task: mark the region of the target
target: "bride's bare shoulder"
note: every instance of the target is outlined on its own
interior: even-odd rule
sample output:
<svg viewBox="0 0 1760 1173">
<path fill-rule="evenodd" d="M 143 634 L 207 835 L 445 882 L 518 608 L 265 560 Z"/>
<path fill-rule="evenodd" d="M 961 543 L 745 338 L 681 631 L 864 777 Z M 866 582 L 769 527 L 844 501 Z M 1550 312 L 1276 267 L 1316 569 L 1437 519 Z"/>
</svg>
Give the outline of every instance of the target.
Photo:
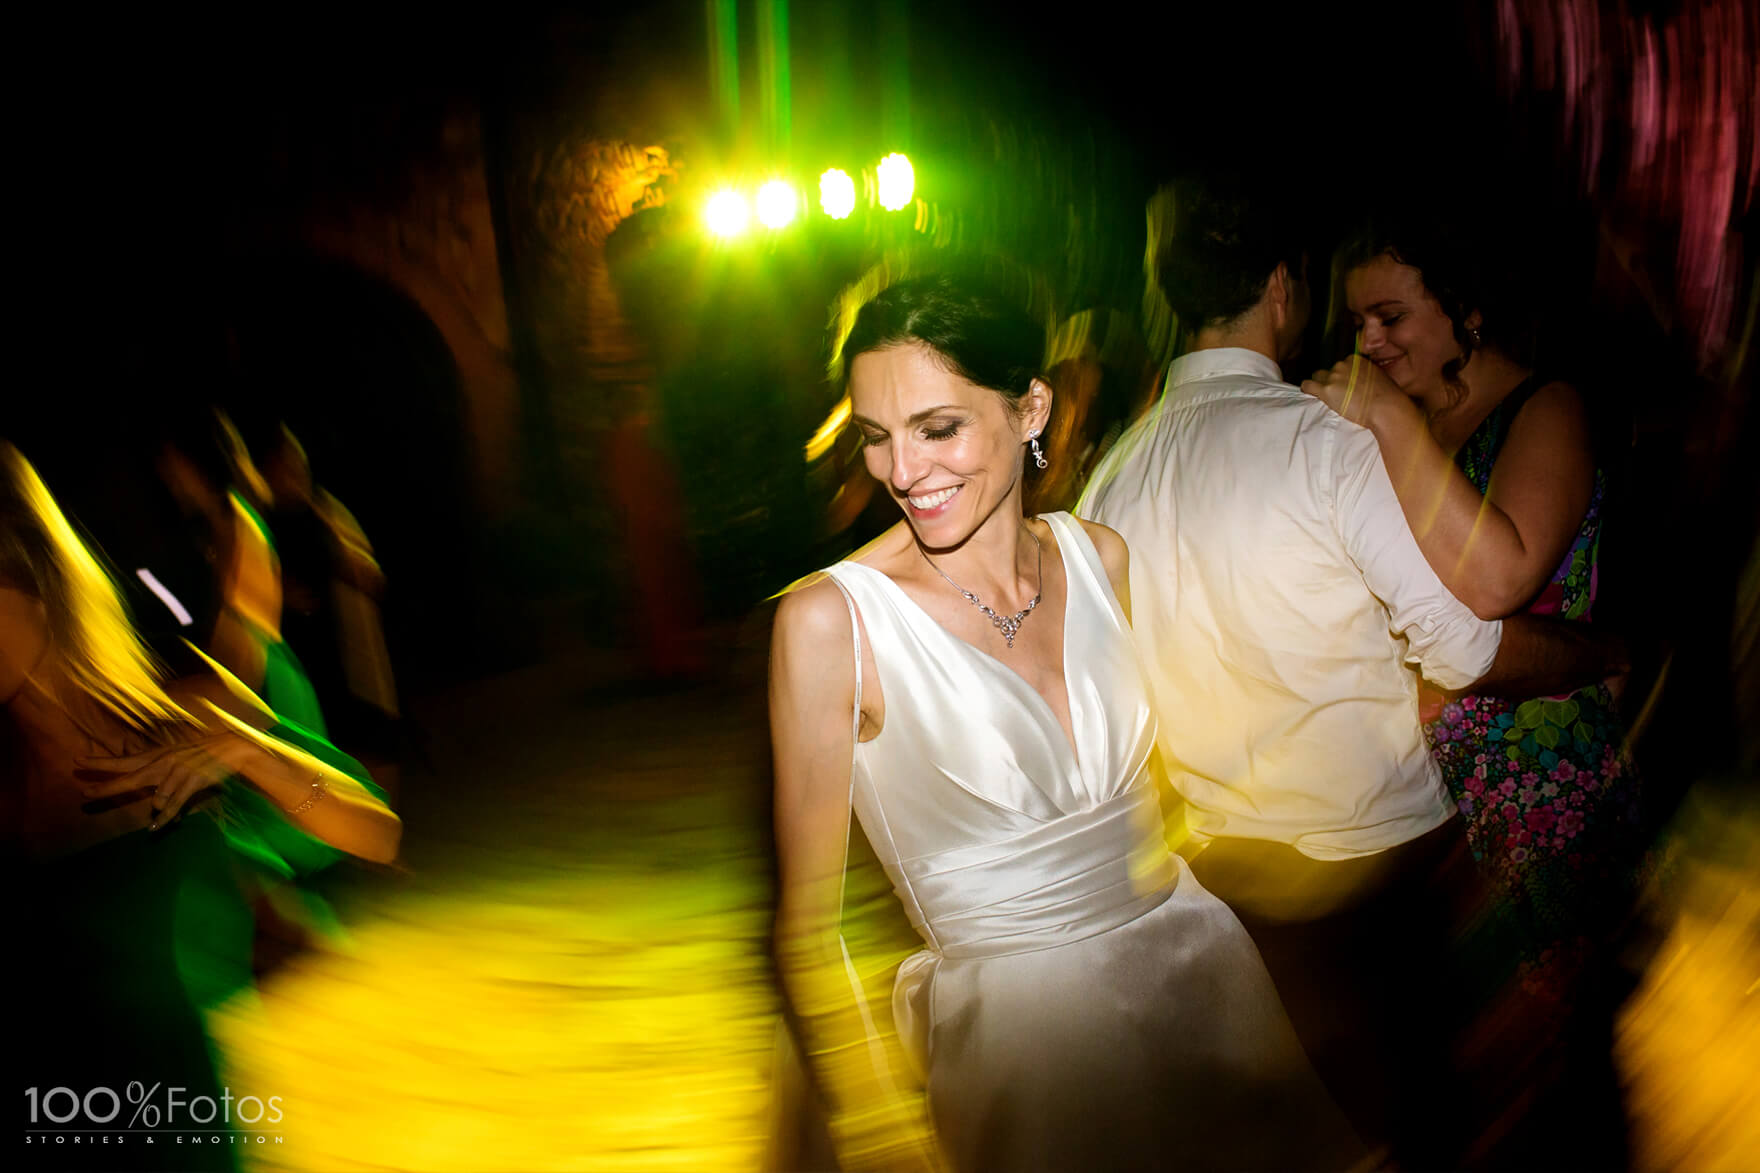
<svg viewBox="0 0 1760 1173">
<path fill-rule="evenodd" d="M 846 641 L 850 638 L 849 605 L 827 571 L 821 570 L 803 577 L 779 592 L 773 630 L 773 650 L 793 644 L 819 644 L 834 637 Z M 903 556 L 912 550 L 908 527 L 901 522 L 841 561 L 855 563 L 895 578 L 902 566 L 908 565 Z"/>
<path fill-rule="evenodd" d="M 1110 527 L 1096 522 L 1081 520 L 1081 525 L 1095 547 L 1110 574 L 1128 572 L 1129 550 L 1124 538 Z"/>
<path fill-rule="evenodd" d="M 1127 618 L 1131 615 L 1129 549 L 1123 537 L 1107 526 L 1084 520 L 1080 524 L 1093 543 L 1107 575 L 1109 583 Z"/>
<path fill-rule="evenodd" d="M 773 628 L 773 649 L 789 643 L 818 643 L 834 637 L 848 641 L 850 629 L 848 605 L 839 586 L 827 571 L 821 570 L 803 577 L 778 593 Z"/>
</svg>

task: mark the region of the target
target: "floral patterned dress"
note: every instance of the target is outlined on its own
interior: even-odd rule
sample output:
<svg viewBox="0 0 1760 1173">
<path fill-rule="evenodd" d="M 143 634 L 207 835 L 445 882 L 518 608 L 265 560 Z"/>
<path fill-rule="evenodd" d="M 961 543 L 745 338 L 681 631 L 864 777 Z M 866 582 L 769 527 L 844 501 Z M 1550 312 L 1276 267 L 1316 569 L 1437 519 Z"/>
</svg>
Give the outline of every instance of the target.
<svg viewBox="0 0 1760 1173">
<path fill-rule="evenodd" d="M 1600 684 L 1563 696 L 1519 701 L 1470 694 L 1448 704 L 1425 732 L 1445 781 L 1464 818 L 1470 846 L 1490 882 L 1494 904 L 1485 923 L 1487 947 L 1517 964 L 1529 991 L 1562 996 L 1570 979 L 1627 904 L 1642 852 L 1640 787 L 1611 694 Z M 1553 577 L 1526 609 L 1530 613 L 1588 621 L 1597 591 L 1597 562 L 1606 482 L 1597 468 L 1590 503 L 1576 535 Z M 1535 375 L 1508 396 L 1457 452 L 1456 463 L 1484 493 L 1511 421 L 1544 379 Z"/>
</svg>

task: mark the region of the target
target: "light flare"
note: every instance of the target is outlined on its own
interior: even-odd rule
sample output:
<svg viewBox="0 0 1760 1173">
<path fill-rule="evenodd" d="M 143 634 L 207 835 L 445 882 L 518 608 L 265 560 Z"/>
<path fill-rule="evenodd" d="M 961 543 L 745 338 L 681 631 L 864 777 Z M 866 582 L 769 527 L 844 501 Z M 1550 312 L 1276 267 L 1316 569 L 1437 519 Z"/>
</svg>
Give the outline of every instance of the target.
<svg viewBox="0 0 1760 1173">
<path fill-rule="evenodd" d="M 712 194 L 706 202 L 704 214 L 706 223 L 711 232 L 722 237 L 736 237 L 746 229 L 750 213 L 745 197 L 730 189 L 723 189 Z"/>
<path fill-rule="evenodd" d="M 886 210 L 896 211 L 908 206 L 914 194 L 914 169 L 909 159 L 903 154 L 895 152 L 884 157 L 878 165 L 876 174 L 878 203 Z"/>
</svg>

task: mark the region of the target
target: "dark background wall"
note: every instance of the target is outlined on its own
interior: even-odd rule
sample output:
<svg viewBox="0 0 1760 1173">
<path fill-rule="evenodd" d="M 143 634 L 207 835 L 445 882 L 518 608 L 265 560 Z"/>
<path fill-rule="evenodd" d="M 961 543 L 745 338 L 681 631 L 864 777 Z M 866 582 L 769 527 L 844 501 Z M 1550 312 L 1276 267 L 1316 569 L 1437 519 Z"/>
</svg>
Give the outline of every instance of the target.
<svg viewBox="0 0 1760 1173">
<path fill-rule="evenodd" d="M 114 404 L 217 398 L 248 419 L 284 415 L 310 443 L 318 473 L 359 516 L 387 563 L 394 648 L 412 679 L 439 681 L 534 659 L 571 640 L 627 644 L 641 591 L 606 477 L 620 422 L 638 414 L 675 480 L 701 616 L 732 618 L 833 551 L 814 530 L 829 491 L 800 462 L 800 443 L 830 403 L 818 376 L 829 297 L 886 247 L 910 243 L 1008 254 L 1048 275 L 1061 309 L 1141 307 L 1145 200 L 1170 171 L 1235 163 L 1277 175 L 1329 224 L 1377 200 L 1486 192 L 1508 206 L 1544 277 L 1549 336 L 1592 391 L 1626 510 L 1608 532 L 1608 612 L 1663 630 L 1689 560 L 1722 549 L 1707 576 L 1729 585 L 1752 536 L 1753 492 L 1725 479 L 1746 416 L 1670 299 L 1683 194 L 1625 200 L 1618 237 L 1655 265 L 1650 298 L 1609 254 L 1609 212 L 1630 140 L 1617 54 L 1570 88 L 1539 59 L 1556 48 L 1558 4 L 1530 0 L 1512 29 L 1483 4 L 1418 5 L 1387 13 L 1337 6 L 1088 5 L 1046 20 L 1012 3 L 796 4 L 789 8 L 787 117 L 766 116 L 760 4 L 733 5 L 738 108 L 716 100 L 708 4 L 668 1 L 451 15 L 274 13 L 219 19 L 136 13 L 24 25 L 18 42 L 34 60 L 20 145 L 16 340 L 31 372 L 8 393 L 4 426 L 63 484 L 101 456 L 86 425 Z M 720 178 L 787 172 L 809 189 L 826 165 L 858 169 L 893 148 L 915 160 L 924 215 L 807 221 L 775 240 L 720 246 L 701 233 L 695 202 Z M 625 156 L 653 149 L 657 208 L 639 209 Z M 1683 24 L 1707 2 L 1623 12 L 1629 28 Z M 1599 169 L 1585 172 L 1579 140 L 1587 108 L 1603 121 Z M 1750 306 L 1752 262 L 1737 256 L 1736 301 Z M 1733 538 L 1713 513 L 1733 500 L 1742 519 Z"/>
</svg>

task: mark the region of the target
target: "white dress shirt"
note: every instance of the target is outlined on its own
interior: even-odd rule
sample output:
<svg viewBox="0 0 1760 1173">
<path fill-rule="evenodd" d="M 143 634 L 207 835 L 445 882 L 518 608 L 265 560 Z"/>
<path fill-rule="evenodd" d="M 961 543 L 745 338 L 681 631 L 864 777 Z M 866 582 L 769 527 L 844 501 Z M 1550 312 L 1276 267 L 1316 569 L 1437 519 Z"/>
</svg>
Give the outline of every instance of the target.
<svg viewBox="0 0 1760 1173">
<path fill-rule="evenodd" d="M 1130 546 L 1134 624 L 1159 713 L 1159 742 L 1172 784 L 1187 800 L 1186 822 L 1195 837 L 1233 836 L 1281 841 L 1316 859 L 1343 859 L 1388 849 L 1443 824 L 1454 810 L 1422 735 L 1414 667 L 1443 688 L 1461 688 L 1485 674 L 1499 646 L 1501 623 L 1481 621 L 1444 588 L 1414 540 L 1372 435 L 1282 380 L 1277 364 L 1253 350 L 1226 348 L 1195 351 L 1172 364 L 1162 402 L 1122 437 L 1096 472 L 1076 511 L 1120 531 Z"/>
</svg>

